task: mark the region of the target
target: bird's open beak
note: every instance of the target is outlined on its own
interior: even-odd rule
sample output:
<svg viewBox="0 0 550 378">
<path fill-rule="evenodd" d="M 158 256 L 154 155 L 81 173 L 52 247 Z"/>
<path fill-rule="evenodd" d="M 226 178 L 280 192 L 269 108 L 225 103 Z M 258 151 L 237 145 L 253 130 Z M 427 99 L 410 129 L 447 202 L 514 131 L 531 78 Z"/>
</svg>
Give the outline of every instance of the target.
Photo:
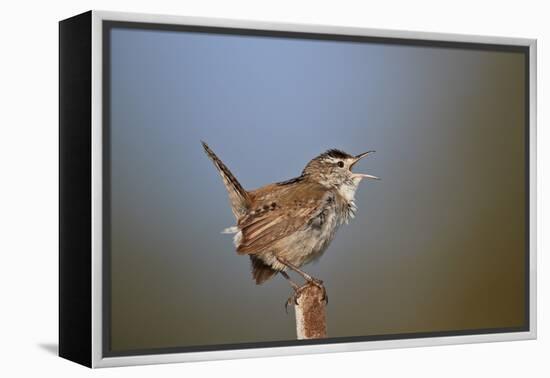
<svg viewBox="0 0 550 378">
<path fill-rule="evenodd" d="M 375 152 L 376 151 L 369 151 L 365 152 L 355 156 L 354 160 L 350 166 L 350 171 L 354 165 L 360 160 L 365 157 Z M 379 177 L 367 174 L 359 173 L 353 173 L 354 176 L 362 178 L 366 178 L 380 180 L 380 178 Z"/>
</svg>

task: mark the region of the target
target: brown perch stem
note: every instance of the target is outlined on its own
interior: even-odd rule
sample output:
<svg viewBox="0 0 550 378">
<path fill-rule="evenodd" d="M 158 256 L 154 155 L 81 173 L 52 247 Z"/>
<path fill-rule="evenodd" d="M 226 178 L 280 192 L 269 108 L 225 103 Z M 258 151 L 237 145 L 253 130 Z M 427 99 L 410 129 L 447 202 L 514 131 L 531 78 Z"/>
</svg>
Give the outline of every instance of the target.
<svg viewBox="0 0 550 378">
<path fill-rule="evenodd" d="M 298 339 L 306 339 L 323 338 L 327 336 L 326 315 L 326 304 L 323 298 L 323 292 L 319 287 L 309 283 L 302 291 L 297 301 L 299 303 L 295 306 L 296 326 Z"/>
</svg>

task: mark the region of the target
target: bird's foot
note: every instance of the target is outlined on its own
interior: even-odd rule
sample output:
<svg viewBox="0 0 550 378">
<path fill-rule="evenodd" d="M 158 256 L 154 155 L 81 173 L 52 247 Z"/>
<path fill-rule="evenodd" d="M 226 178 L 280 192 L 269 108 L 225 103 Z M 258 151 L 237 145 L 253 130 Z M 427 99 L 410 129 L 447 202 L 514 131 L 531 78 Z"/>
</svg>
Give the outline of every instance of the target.
<svg viewBox="0 0 550 378">
<path fill-rule="evenodd" d="M 328 304 L 328 296 L 326 292 L 326 288 L 325 288 L 322 280 L 315 278 L 311 277 L 311 278 L 312 279 L 308 280 L 308 284 L 311 284 L 317 286 L 322 292 L 322 296 L 321 300 L 325 302 L 325 304 Z"/>
<path fill-rule="evenodd" d="M 307 288 L 309 284 L 307 283 L 299 287 L 293 287 L 294 291 L 294 293 L 289 297 L 285 303 L 285 310 L 288 314 L 288 306 L 291 305 L 298 305 L 298 299 L 301 295 L 303 291 Z"/>
<path fill-rule="evenodd" d="M 328 296 L 325 288 L 323 284 L 323 281 L 315 278 L 311 278 L 307 283 L 299 287 L 294 287 L 294 293 L 289 297 L 285 303 L 285 310 L 288 314 L 288 305 L 298 305 L 298 300 L 304 290 L 313 285 L 319 288 L 322 292 L 322 296 L 321 300 L 328 304 Z"/>
</svg>

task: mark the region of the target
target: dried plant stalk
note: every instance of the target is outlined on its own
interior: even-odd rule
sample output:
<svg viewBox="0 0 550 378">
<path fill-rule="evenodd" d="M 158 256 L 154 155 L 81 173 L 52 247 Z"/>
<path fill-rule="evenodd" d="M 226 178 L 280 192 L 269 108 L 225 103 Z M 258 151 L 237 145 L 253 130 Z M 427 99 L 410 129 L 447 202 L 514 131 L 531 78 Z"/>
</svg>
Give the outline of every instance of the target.
<svg viewBox="0 0 550 378">
<path fill-rule="evenodd" d="M 326 303 L 324 299 L 322 290 L 318 287 L 312 284 L 310 284 L 302 291 L 298 299 L 298 303 L 295 307 L 297 338 L 300 339 L 306 339 L 323 338 L 327 336 L 326 313 Z"/>
</svg>

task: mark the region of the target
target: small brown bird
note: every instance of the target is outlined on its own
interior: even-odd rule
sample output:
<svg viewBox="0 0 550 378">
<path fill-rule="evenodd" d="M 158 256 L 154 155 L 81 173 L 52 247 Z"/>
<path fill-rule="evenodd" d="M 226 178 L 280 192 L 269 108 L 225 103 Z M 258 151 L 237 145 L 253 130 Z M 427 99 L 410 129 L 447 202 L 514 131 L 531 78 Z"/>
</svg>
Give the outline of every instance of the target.
<svg viewBox="0 0 550 378">
<path fill-rule="evenodd" d="M 326 297 L 326 292 L 322 281 L 311 276 L 299 268 L 305 264 L 320 257 L 333 239 L 338 228 L 353 217 L 357 209 L 354 200 L 356 190 L 362 178 L 379 179 L 375 176 L 352 172 L 352 167 L 362 158 L 374 152 L 370 151 L 354 156 L 339 150 L 331 149 L 316 157 L 307 164 L 300 176 L 286 181 L 267 185 L 252 191 L 245 190 L 226 166 L 214 153 L 206 143 L 202 142 L 205 151 L 214 164 L 221 176 L 228 192 L 232 210 L 238 224 L 223 231 L 227 233 L 235 233 L 234 242 L 238 253 L 249 255 L 252 267 L 252 276 L 257 284 L 261 284 L 278 273 L 288 280 L 296 293 L 286 302 L 297 301 L 301 291 L 309 284 L 318 286 Z M 308 282 L 301 287 L 291 280 L 285 269 L 294 270 Z"/>
</svg>

